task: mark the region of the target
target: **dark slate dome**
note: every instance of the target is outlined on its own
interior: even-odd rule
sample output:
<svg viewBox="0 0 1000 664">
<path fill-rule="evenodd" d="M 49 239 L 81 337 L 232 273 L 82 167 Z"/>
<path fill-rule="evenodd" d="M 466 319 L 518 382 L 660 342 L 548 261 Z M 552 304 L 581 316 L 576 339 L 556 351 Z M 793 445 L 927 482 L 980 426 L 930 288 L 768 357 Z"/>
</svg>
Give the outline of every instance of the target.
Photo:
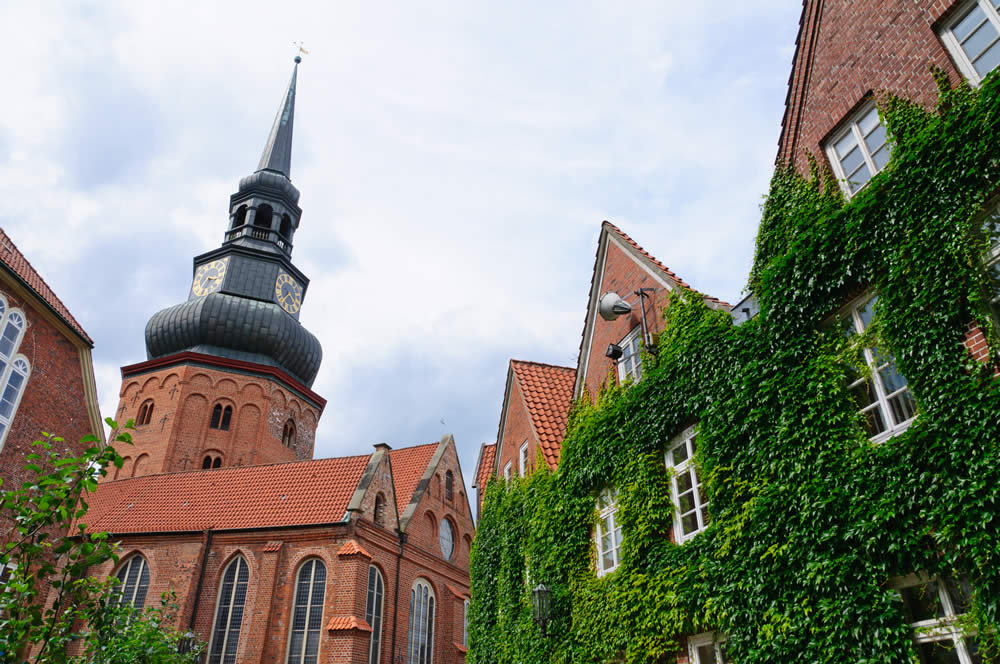
<svg viewBox="0 0 1000 664">
<path fill-rule="evenodd" d="M 301 193 L 284 174 L 269 170 L 259 170 L 241 179 L 239 186 L 239 192 L 252 191 L 261 191 L 288 198 L 293 205 L 298 202 Z"/>
<path fill-rule="evenodd" d="M 319 340 L 276 304 L 220 293 L 212 293 L 165 309 L 153 315 L 146 325 L 145 336 L 148 359 L 153 359 L 184 351 L 191 351 L 278 367 L 310 388 L 322 361 L 322 349 Z"/>
</svg>

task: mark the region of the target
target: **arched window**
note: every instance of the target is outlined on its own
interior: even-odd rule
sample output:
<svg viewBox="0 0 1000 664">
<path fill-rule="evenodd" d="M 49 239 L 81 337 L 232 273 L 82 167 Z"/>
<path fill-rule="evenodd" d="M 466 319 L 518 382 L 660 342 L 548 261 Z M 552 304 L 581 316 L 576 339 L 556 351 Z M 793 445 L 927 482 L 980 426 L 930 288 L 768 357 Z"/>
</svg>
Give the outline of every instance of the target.
<svg viewBox="0 0 1000 664">
<path fill-rule="evenodd" d="M 30 372 L 30 366 L 24 357 L 18 356 L 11 362 L 7 373 L 6 380 L 0 400 L 0 443 L 1 445 L 15 414 Z M 0 364 L 7 364 L 1 360 Z"/>
<path fill-rule="evenodd" d="M 296 586 L 288 655 L 287 664 L 317 664 L 326 582 L 326 568 L 322 561 L 314 558 L 306 562 L 299 570 Z"/>
<path fill-rule="evenodd" d="M 380 657 L 381 638 L 383 619 L 383 606 L 384 584 L 382 575 L 378 568 L 371 565 L 369 569 L 366 610 L 366 621 L 372 629 L 369 653 L 369 664 L 378 664 Z"/>
<path fill-rule="evenodd" d="M 221 404 L 216 404 L 213 409 L 209 428 L 229 431 L 233 410 L 232 406 L 224 406 Z"/>
<path fill-rule="evenodd" d="M 270 205 L 264 204 L 257 208 L 254 221 L 254 226 L 256 227 L 269 229 L 271 226 L 273 215 L 273 210 Z"/>
<path fill-rule="evenodd" d="M 407 664 L 433 664 L 433 634 L 435 603 L 434 591 L 425 579 L 417 579 L 411 590 L 410 603 Z"/>
<path fill-rule="evenodd" d="M 376 495 L 374 509 L 374 520 L 377 525 L 384 526 L 385 524 L 385 497 L 380 493 Z"/>
<path fill-rule="evenodd" d="M 439 535 L 439 542 L 442 554 L 446 560 L 450 560 L 454 552 L 454 529 L 450 519 L 446 517 L 441 520 Z"/>
<path fill-rule="evenodd" d="M 154 403 L 152 399 L 146 399 L 140 406 L 136 422 L 136 426 L 149 424 L 152 418 Z"/>
<path fill-rule="evenodd" d="M 208 664 L 236 664 L 236 657 L 247 591 L 249 572 L 246 561 L 241 557 L 237 557 L 227 566 L 222 579 L 209 651 Z"/>
<path fill-rule="evenodd" d="M 202 468 L 203 469 L 210 469 L 212 465 L 212 457 L 210 456 L 205 456 L 203 461 Z"/>
<path fill-rule="evenodd" d="M 247 205 L 241 205 L 237 210 L 234 216 L 231 228 L 234 229 L 240 227 L 246 223 L 247 210 Z"/>
<path fill-rule="evenodd" d="M 445 475 L 445 497 L 447 501 L 452 501 L 454 497 L 454 477 L 452 471 L 448 470 Z"/>
<path fill-rule="evenodd" d="M 288 214 L 283 214 L 281 217 L 279 232 L 285 239 L 289 238 L 291 227 L 291 222 L 290 218 Z"/>
<path fill-rule="evenodd" d="M 293 420 L 289 419 L 284 425 L 282 437 L 282 444 L 287 447 L 294 448 L 295 446 L 296 428 Z"/>
<path fill-rule="evenodd" d="M 128 605 L 138 609 L 143 609 L 149 583 L 149 572 L 148 565 L 143 556 L 137 554 L 128 559 L 126 563 L 121 566 L 116 576 L 120 582 L 112 599 L 113 605 L 121 606 Z"/>
<path fill-rule="evenodd" d="M 221 466 L 222 461 L 221 457 L 216 457 L 213 462 L 212 464 L 212 468 L 215 469 L 220 468 Z"/>
</svg>

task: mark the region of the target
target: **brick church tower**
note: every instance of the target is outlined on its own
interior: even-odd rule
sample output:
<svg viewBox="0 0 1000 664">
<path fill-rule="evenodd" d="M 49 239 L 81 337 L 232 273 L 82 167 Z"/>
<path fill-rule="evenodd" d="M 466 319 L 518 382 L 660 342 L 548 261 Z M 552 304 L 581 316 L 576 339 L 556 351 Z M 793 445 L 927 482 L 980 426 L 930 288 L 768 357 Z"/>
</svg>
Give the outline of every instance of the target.
<svg viewBox="0 0 1000 664">
<path fill-rule="evenodd" d="M 187 300 L 152 315 L 145 328 L 147 361 L 123 367 L 118 421 L 135 420 L 134 447 L 120 451 L 126 458 L 123 468 L 109 472 L 107 480 L 170 472 L 312 459 L 316 427 L 326 401 L 310 390 L 323 355 L 319 341 L 298 322 L 299 314 L 309 281 L 291 262 L 292 242 L 300 223 L 299 191 L 289 180 L 298 58 L 257 170 L 240 181 L 238 191 L 230 198 L 229 221 L 221 247 L 193 258 L 193 277 Z"/>
</svg>

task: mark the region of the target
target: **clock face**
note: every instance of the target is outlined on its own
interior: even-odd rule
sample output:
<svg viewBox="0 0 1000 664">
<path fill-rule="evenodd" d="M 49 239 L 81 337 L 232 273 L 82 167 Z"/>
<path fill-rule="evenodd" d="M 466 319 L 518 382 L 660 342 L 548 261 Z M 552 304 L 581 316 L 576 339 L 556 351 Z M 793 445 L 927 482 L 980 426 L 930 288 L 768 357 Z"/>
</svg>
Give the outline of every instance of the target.
<svg viewBox="0 0 1000 664">
<path fill-rule="evenodd" d="M 214 292 L 220 288 L 227 269 L 228 258 L 224 258 L 200 265 L 196 271 L 192 285 L 192 290 L 195 295 L 200 296 L 204 296 Z"/>
<path fill-rule="evenodd" d="M 301 306 L 303 293 L 302 286 L 292 277 L 284 271 L 279 271 L 275 284 L 275 296 L 278 303 L 284 310 L 290 314 L 294 314 L 298 312 Z"/>
</svg>

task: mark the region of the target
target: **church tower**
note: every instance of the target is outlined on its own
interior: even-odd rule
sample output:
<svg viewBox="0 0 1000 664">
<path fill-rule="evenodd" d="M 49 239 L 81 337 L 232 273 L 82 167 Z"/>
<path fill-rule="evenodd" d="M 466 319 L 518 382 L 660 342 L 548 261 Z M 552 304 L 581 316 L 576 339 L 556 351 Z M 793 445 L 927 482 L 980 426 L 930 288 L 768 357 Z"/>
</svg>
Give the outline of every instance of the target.
<svg viewBox="0 0 1000 664">
<path fill-rule="evenodd" d="M 299 192 L 290 179 L 291 156 L 298 58 L 256 171 L 240 180 L 238 191 L 230 197 L 229 218 L 221 246 L 194 258 L 191 287 L 186 301 L 153 314 L 145 327 L 147 361 L 124 367 L 117 421 L 135 420 L 134 446 L 119 451 L 127 459 L 121 470 L 110 470 L 107 480 L 152 474 L 312 459 L 316 426 L 326 401 L 310 390 L 322 360 L 320 341 L 299 323 L 299 313 L 310 281 L 291 262 L 294 235 L 300 226 Z"/>
</svg>

